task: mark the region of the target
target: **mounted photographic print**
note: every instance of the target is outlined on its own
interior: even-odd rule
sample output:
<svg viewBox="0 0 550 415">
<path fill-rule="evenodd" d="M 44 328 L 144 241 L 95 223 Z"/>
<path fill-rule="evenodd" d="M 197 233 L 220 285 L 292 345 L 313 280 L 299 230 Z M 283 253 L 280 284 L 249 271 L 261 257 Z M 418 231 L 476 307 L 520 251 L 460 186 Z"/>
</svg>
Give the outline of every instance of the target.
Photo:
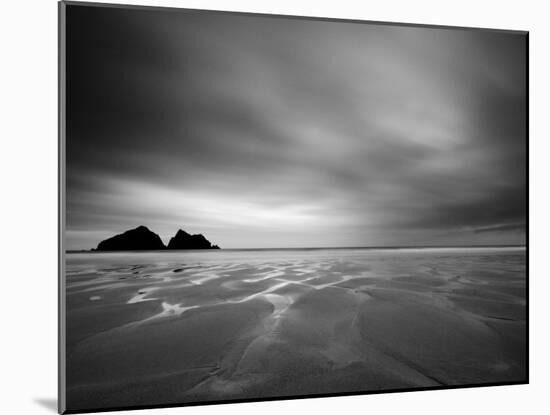
<svg viewBox="0 0 550 415">
<path fill-rule="evenodd" d="M 527 259 L 527 74 L 528 32 L 162 8 L 61 2 L 60 13 L 60 412 L 79 412 L 527 383 L 528 379 Z"/>
</svg>

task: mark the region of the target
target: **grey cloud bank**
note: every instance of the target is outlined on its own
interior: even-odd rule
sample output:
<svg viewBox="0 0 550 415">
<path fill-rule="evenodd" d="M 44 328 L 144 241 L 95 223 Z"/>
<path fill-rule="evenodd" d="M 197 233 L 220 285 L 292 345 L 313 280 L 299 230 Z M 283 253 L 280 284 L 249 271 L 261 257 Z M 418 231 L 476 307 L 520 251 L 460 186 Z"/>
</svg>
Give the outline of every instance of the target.
<svg viewBox="0 0 550 415">
<path fill-rule="evenodd" d="M 144 223 L 166 241 L 179 226 L 193 233 L 205 233 L 223 247 L 268 247 L 474 244 L 525 244 L 526 202 L 526 39 L 518 33 L 432 29 L 220 14 L 132 10 L 73 7 L 69 9 L 67 132 L 67 246 L 71 249 L 88 249 L 107 237 Z"/>
</svg>

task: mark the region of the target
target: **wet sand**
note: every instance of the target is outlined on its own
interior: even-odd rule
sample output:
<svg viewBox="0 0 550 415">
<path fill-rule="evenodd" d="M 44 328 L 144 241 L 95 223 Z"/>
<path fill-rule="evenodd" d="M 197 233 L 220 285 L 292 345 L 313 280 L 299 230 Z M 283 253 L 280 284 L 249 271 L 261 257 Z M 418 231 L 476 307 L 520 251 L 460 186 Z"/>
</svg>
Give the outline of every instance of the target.
<svg viewBox="0 0 550 415">
<path fill-rule="evenodd" d="M 73 410 L 238 399 L 454 385 L 525 381 L 526 371 L 526 326 L 525 251 L 521 249 L 477 249 L 248 251 L 94 254 L 67 254 L 67 386 L 68 408 Z"/>
</svg>

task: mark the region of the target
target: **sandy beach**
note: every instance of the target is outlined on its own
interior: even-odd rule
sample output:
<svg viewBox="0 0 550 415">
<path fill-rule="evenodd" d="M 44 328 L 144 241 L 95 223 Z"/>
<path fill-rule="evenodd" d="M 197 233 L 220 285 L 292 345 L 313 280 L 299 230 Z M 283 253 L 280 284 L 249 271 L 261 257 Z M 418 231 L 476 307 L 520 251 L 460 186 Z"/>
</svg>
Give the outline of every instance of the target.
<svg viewBox="0 0 550 415">
<path fill-rule="evenodd" d="M 74 410 L 116 407 L 317 394 L 524 381 L 526 376 L 526 288 L 525 250 L 521 248 L 367 250 L 361 249 L 252 251 L 116 253 L 83 253 L 67 255 L 67 384 L 68 408 Z"/>
</svg>

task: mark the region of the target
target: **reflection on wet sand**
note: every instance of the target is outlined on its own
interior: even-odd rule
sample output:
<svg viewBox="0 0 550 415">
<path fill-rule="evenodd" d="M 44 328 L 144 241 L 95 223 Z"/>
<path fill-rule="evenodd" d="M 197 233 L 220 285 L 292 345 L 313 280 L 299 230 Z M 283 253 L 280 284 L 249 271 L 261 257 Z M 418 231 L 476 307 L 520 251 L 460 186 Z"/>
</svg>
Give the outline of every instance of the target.
<svg viewBox="0 0 550 415">
<path fill-rule="evenodd" d="M 87 254 L 69 255 L 67 267 L 68 381 L 69 407 L 75 409 L 192 402 L 198 401 L 378 390 L 414 387 L 523 381 L 525 377 L 526 335 L 525 251 L 520 249 L 388 250 L 349 250 L 220 252 L 204 254 L 174 252 L 168 253 Z"/>
</svg>

